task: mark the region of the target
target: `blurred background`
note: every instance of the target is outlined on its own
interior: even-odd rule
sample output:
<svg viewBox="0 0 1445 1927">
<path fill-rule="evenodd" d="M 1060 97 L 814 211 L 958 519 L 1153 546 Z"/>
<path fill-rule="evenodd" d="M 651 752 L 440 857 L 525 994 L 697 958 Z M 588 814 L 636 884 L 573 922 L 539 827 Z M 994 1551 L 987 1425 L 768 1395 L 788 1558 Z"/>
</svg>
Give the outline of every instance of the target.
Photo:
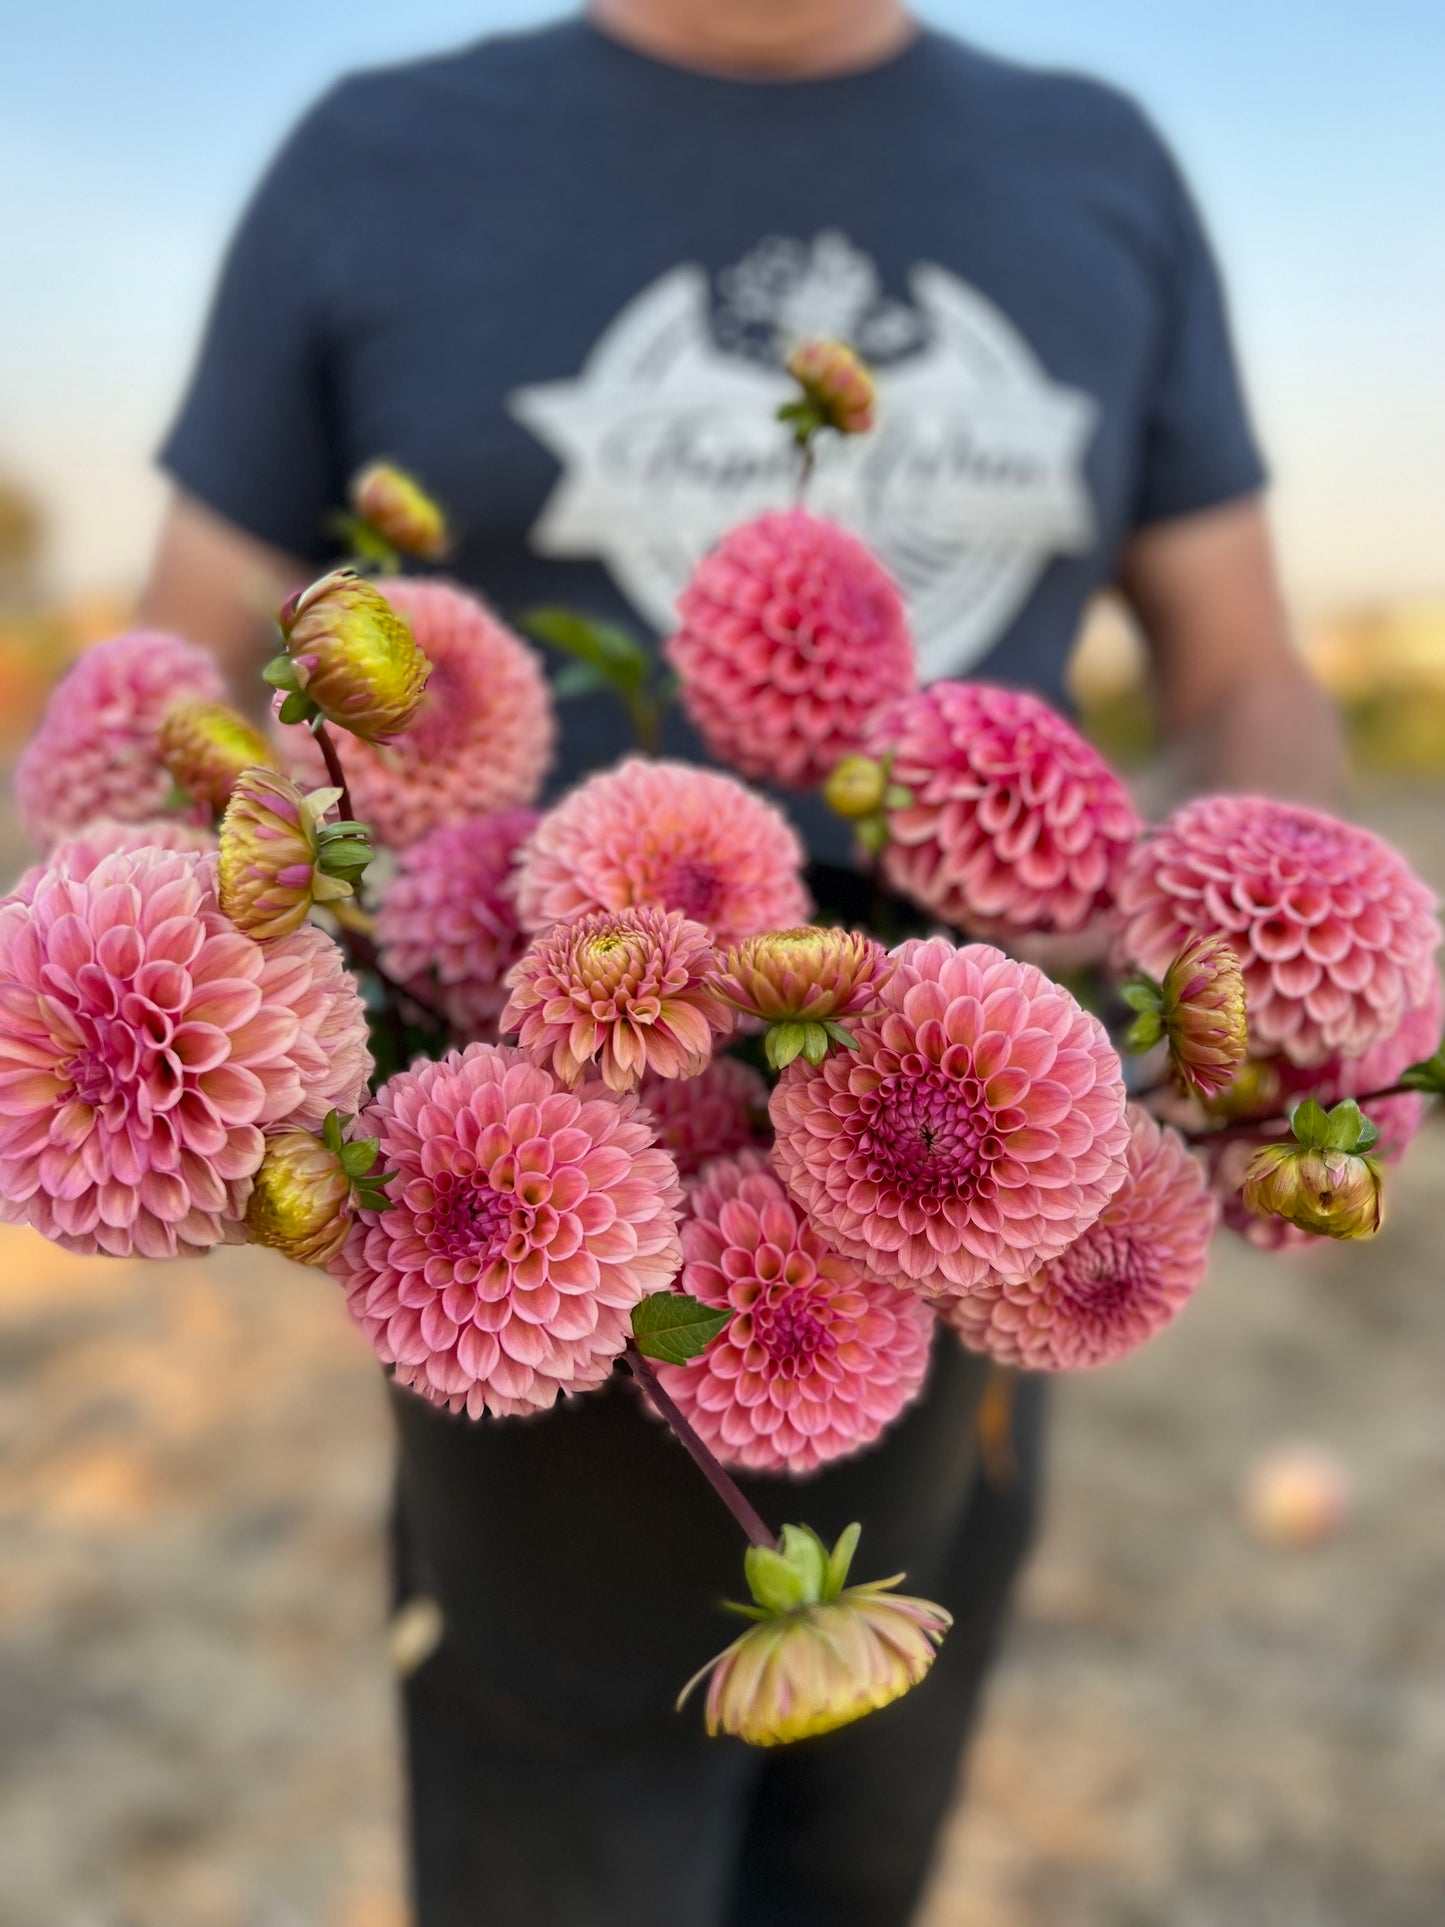
<svg viewBox="0 0 1445 1927">
<path fill-rule="evenodd" d="M 1061 1388 L 1051 1519 L 926 1918 L 929 1927 L 1430 1927 L 1445 1919 L 1445 1624 L 1444 1314 L 1435 1217 L 1445 1186 L 1445 1132 L 1436 1128 L 1402 1169 L 1381 1243 L 1282 1264 L 1221 1242 L 1213 1280 L 1185 1321 L 1124 1366 Z M 0 1229 L 0 1429 L 9 1475 L 0 1509 L 0 1917 L 21 1927 L 401 1927 L 396 1797 L 380 1553 L 388 1445 L 378 1378 L 326 1279 L 241 1253 L 163 1269 L 76 1260 Z M 1354 6 L 1259 0 L 1164 12 L 1139 0 L 933 0 L 922 16 L 1009 55 L 1086 68 L 1138 94 L 1181 155 L 1222 254 L 1250 391 L 1275 479 L 1274 508 L 1301 643 L 1347 711 L 1357 774 L 1352 813 L 1398 843 L 1437 888 L 1445 884 L 1445 248 L 1445 146 L 1438 134 L 1445 14 L 1432 0 Z M 253 0 L 244 8 L 69 0 L 7 21 L 0 109 L 0 767 L 26 738 L 54 678 L 78 648 L 125 625 L 162 502 L 150 454 L 178 397 L 222 241 L 259 169 L 295 114 L 337 73 L 552 16 L 533 0 Z M 1102 608 L 1081 651 L 1076 685 L 1090 729 L 1123 761 L 1148 755 L 1150 704 L 1126 624 Z M 1260 1516 L 1260 1469 L 1291 1440 L 1314 1445 L 1289 1501 Z M 0 809 L 0 880 L 26 861 L 6 790 Z"/>
</svg>

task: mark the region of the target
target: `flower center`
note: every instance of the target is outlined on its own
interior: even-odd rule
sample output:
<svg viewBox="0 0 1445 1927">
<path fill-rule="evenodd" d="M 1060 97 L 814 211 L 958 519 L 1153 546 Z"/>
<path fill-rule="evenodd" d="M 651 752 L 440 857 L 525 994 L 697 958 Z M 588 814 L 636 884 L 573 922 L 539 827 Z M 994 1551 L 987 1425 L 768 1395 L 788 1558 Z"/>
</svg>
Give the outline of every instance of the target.
<svg viewBox="0 0 1445 1927">
<path fill-rule="evenodd" d="M 680 910 L 690 919 L 705 923 L 712 921 L 721 893 L 721 880 L 714 865 L 695 858 L 683 858 L 673 866 L 660 893 L 668 908 Z"/>
<path fill-rule="evenodd" d="M 1157 1261 L 1147 1247 L 1140 1249 L 1129 1236 L 1107 1226 L 1097 1225 L 1064 1254 L 1058 1273 L 1063 1293 L 1079 1315 L 1102 1327 L 1129 1327 L 1140 1306 L 1156 1296 L 1160 1283 Z"/>
<path fill-rule="evenodd" d="M 485 1263 L 499 1255 L 508 1238 L 513 1201 L 494 1190 L 481 1175 L 463 1176 L 443 1170 L 432 1180 L 435 1194 L 434 1223 L 428 1242 L 432 1249 L 452 1257 L 475 1256 Z"/>
<path fill-rule="evenodd" d="M 870 1178 L 890 1183 L 921 1199 L 971 1197 L 988 1177 L 988 1166 L 1002 1153 L 1002 1143 L 993 1130 L 992 1115 L 975 1080 L 955 1081 L 934 1068 L 919 1076 L 899 1074 L 886 1078 L 876 1091 L 863 1098 L 861 1107 L 866 1123 L 861 1140 Z"/>
<path fill-rule="evenodd" d="M 760 1306 L 755 1315 L 755 1335 L 775 1364 L 796 1369 L 806 1368 L 820 1349 L 832 1350 L 834 1342 L 824 1323 L 811 1308 L 810 1294 L 806 1288 L 791 1289 L 774 1301 Z"/>
</svg>

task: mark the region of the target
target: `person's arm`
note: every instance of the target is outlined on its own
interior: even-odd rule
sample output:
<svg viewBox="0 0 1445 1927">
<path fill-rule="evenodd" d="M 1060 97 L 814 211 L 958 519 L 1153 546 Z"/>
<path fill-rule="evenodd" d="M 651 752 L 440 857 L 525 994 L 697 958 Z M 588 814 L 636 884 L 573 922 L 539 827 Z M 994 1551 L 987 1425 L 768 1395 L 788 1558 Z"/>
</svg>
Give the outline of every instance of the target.
<svg viewBox="0 0 1445 1927">
<path fill-rule="evenodd" d="M 1143 631 L 1152 661 L 1169 780 L 1180 790 L 1215 788 L 1326 803 L 1335 798 L 1343 777 L 1342 735 L 1337 714 L 1293 645 L 1277 578 L 1270 532 L 1260 498 L 1253 496 L 1207 511 L 1150 524 L 1133 534 L 1123 557 L 1119 583 Z"/>
</svg>

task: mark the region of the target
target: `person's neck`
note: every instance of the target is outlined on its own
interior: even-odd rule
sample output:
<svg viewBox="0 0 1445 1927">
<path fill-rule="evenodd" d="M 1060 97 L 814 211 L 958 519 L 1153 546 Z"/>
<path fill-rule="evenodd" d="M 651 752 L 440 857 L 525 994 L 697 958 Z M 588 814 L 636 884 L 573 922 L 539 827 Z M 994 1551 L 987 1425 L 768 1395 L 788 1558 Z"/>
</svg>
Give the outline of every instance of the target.
<svg viewBox="0 0 1445 1927">
<path fill-rule="evenodd" d="M 676 66 L 719 75 L 780 80 L 824 77 L 863 70 L 884 63 L 906 47 L 918 31 L 902 0 L 587 0 L 587 17 L 605 34 L 638 51 Z"/>
</svg>

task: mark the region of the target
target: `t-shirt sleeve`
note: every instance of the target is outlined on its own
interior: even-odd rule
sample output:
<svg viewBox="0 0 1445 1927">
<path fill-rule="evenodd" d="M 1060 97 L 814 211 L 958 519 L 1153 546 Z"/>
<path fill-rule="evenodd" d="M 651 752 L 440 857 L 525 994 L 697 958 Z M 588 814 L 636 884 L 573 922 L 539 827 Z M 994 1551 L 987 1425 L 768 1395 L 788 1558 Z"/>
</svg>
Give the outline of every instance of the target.
<svg viewBox="0 0 1445 1927">
<path fill-rule="evenodd" d="M 292 134 L 256 190 L 227 249 L 195 364 L 178 413 L 158 455 L 161 466 L 181 488 L 226 519 L 268 544 L 311 561 L 327 553 L 326 516 L 342 503 L 341 455 L 332 427 L 333 336 L 339 222 L 325 101 Z"/>
<path fill-rule="evenodd" d="M 1142 524 L 1198 512 L 1257 491 L 1267 478 L 1265 466 L 1253 431 L 1234 350 L 1221 277 L 1199 213 L 1177 168 L 1167 153 L 1161 155 L 1165 167 L 1169 244 L 1161 265 L 1164 326 L 1152 385 L 1147 403 L 1135 521 Z"/>
</svg>

